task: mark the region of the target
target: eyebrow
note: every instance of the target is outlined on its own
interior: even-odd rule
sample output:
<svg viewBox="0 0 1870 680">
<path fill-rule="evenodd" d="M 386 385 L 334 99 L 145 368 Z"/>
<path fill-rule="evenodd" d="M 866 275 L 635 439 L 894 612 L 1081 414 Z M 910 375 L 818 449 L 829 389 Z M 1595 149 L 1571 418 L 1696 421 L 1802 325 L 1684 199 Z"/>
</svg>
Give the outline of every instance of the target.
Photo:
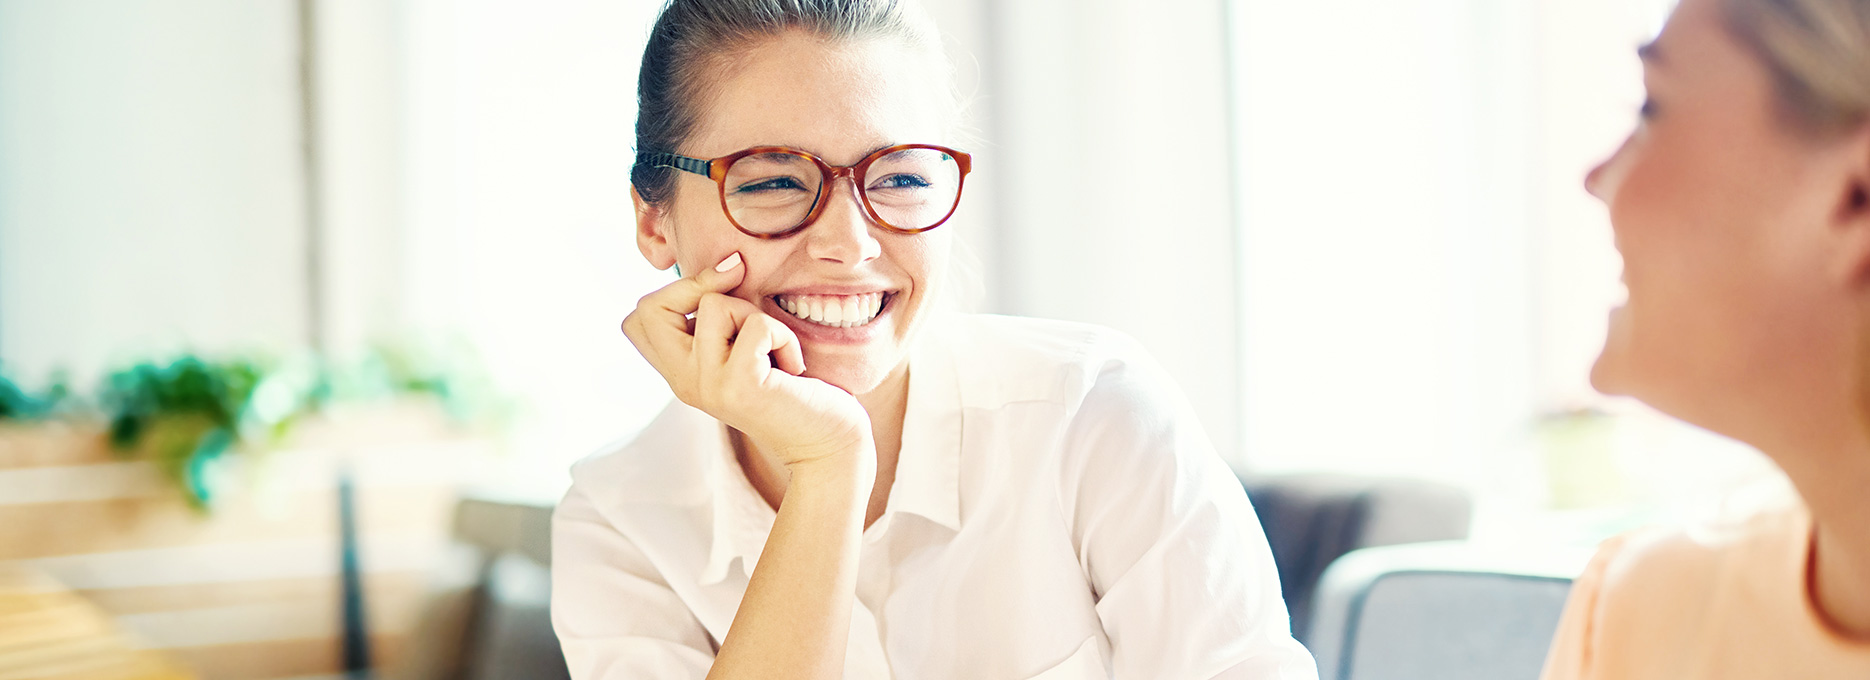
<svg viewBox="0 0 1870 680">
<path fill-rule="evenodd" d="M 897 158 L 913 154 L 929 154 L 940 153 L 933 149 L 923 148 L 919 148 L 902 149 L 887 155 L 885 158 Z M 889 147 L 882 147 L 875 151 L 870 152 L 875 153 L 883 148 Z"/>
<path fill-rule="evenodd" d="M 779 152 L 767 152 L 752 155 L 750 157 L 768 161 L 782 161 L 799 158 L 795 155 Z"/>
<path fill-rule="evenodd" d="M 762 144 L 759 146 L 778 146 L 786 148 L 800 150 L 824 157 L 817 152 L 802 145 L 788 144 Z M 887 148 L 898 145 L 898 143 L 893 142 L 880 145 L 872 148 L 864 152 L 859 158 L 867 157 L 872 154 Z"/>
<path fill-rule="evenodd" d="M 872 155 L 897 144 L 895 143 L 887 143 L 864 152 L 859 158 L 866 158 Z M 893 157 L 896 154 L 892 154 Z"/>
</svg>

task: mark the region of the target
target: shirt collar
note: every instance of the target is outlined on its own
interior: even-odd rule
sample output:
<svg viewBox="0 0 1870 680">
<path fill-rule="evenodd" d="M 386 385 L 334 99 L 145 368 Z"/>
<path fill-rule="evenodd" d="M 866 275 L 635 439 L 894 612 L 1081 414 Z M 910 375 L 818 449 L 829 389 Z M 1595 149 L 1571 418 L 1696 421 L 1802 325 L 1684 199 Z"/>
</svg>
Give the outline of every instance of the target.
<svg viewBox="0 0 1870 680">
<path fill-rule="evenodd" d="M 924 336 L 913 350 L 901 450 L 886 514 L 905 513 L 921 516 L 952 531 L 960 530 L 958 478 L 961 442 L 962 411 L 959 385 L 952 346 L 938 338 Z"/>
<path fill-rule="evenodd" d="M 736 458 L 728 438 L 726 426 L 713 418 L 706 418 L 714 433 L 701 446 L 708 462 L 706 468 L 711 499 L 712 537 L 708 560 L 701 574 L 701 584 L 711 585 L 725 580 L 735 559 L 740 559 L 744 573 L 751 573 L 776 518 L 776 513 L 752 486 Z"/>
<path fill-rule="evenodd" d="M 961 437 L 961 395 L 951 347 L 933 337 L 924 337 L 911 352 L 909 391 L 898 466 L 885 516 L 877 521 L 878 529 L 886 529 L 896 513 L 915 514 L 956 532 L 960 527 L 958 479 Z M 712 536 L 708 559 L 700 578 L 704 586 L 725 581 L 736 558 L 740 559 L 744 573 L 751 574 L 777 515 L 750 483 L 736 459 L 724 425 L 712 418 L 703 419 L 714 431 L 713 436 L 696 438 L 697 454 L 705 456 L 712 515 Z"/>
</svg>

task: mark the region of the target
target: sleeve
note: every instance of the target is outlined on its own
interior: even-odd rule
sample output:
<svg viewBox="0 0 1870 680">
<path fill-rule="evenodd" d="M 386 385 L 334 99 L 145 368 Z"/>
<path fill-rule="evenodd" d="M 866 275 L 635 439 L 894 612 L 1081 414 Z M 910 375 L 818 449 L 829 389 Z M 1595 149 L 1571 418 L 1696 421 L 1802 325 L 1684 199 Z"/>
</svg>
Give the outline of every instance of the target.
<svg viewBox="0 0 1870 680">
<path fill-rule="evenodd" d="M 715 656 L 707 631 L 656 570 L 642 550 L 600 515 L 588 497 L 575 484 L 553 514 L 551 616 L 572 680 L 697 680 L 706 677 Z"/>
<path fill-rule="evenodd" d="M 1152 362 L 1129 360 L 1104 365 L 1066 433 L 1065 485 L 1061 493 L 1081 562 L 1097 596 L 1096 612 L 1110 641 L 1113 678 L 1317 680 L 1317 667 L 1309 652 L 1292 637 L 1271 552 L 1252 507 L 1235 475 L 1218 457 L 1179 392 Z"/>
<path fill-rule="evenodd" d="M 1595 677 L 1593 659 L 1600 602 L 1609 566 L 1621 552 L 1621 546 L 1630 539 L 1627 534 L 1609 540 L 1602 544 L 1587 567 L 1573 583 L 1541 675 L 1542 680 L 1587 680 Z"/>
</svg>

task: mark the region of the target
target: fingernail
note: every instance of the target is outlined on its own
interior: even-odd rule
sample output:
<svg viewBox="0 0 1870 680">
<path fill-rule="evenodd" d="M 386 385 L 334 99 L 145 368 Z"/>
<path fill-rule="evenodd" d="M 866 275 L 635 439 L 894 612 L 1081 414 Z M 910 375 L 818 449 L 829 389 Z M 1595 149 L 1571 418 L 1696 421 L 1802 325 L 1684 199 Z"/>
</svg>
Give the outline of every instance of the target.
<svg viewBox="0 0 1870 680">
<path fill-rule="evenodd" d="M 714 269 L 718 272 L 727 272 L 740 265 L 742 260 L 741 256 L 737 251 L 718 264 Z"/>
</svg>

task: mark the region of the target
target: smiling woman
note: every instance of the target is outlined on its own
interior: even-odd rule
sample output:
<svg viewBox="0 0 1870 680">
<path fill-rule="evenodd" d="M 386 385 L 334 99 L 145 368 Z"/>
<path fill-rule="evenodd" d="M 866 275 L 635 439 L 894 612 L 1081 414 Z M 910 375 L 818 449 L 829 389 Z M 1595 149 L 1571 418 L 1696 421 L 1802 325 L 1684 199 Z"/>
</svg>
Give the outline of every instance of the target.
<svg viewBox="0 0 1870 680">
<path fill-rule="evenodd" d="M 635 441 L 581 462 L 555 517 L 553 617 L 574 678 L 1211 678 L 1315 678 L 1310 657 L 1290 636 L 1271 556 L 1246 496 L 1159 367 L 1128 338 L 1093 326 L 953 313 L 947 305 L 954 219 L 973 157 L 953 146 L 956 106 L 937 38 L 917 5 L 892 0 L 674 0 L 649 37 L 639 81 L 638 158 L 632 174 L 639 249 L 651 265 L 688 274 L 644 298 L 623 330 L 679 397 Z"/>
<path fill-rule="evenodd" d="M 1639 122 L 1620 149 L 1585 178 L 1588 189 L 1607 205 L 1625 267 L 1628 301 L 1614 312 L 1591 382 L 1608 393 L 1632 395 L 1678 418 L 1756 446 L 1783 470 L 1799 494 L 1783 507 L 1720 525 L 1633 534 L 1608 541 L 1575 587 L 1547 666 L 1547 680 L 1667 678 L 1861 678 L 1870 676 L 1870 404 L 1864 400 L 1870 311 L 1870 5 L 1856 0 L 1683 0 L 1656 41 L 1640 50 L 1647 96 Z"/>
</svg>

